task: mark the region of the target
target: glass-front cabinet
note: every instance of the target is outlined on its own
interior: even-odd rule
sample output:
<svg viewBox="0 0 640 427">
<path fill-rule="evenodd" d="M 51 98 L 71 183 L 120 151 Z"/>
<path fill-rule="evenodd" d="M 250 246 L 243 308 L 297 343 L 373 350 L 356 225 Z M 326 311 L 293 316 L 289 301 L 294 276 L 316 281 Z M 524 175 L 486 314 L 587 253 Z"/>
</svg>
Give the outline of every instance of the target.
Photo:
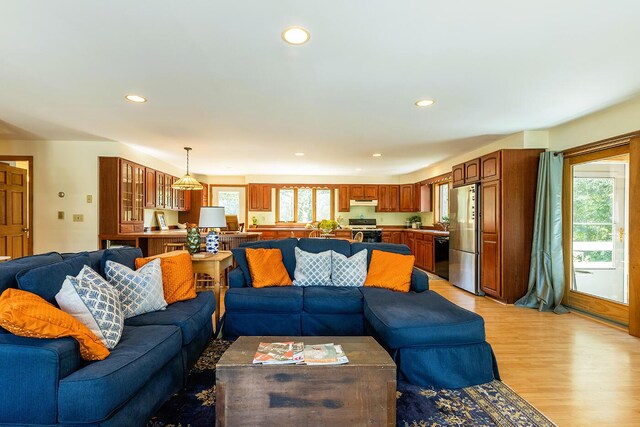
<svg viewBox="0 0 640 427">
<path fill-rule="evenodd" d="M 144 198 L 145 192 L 145 167 L 120 158 L 120 232 L 133 232 L 142 231 L 143 226 L 145 202 Z"/>
</svg>

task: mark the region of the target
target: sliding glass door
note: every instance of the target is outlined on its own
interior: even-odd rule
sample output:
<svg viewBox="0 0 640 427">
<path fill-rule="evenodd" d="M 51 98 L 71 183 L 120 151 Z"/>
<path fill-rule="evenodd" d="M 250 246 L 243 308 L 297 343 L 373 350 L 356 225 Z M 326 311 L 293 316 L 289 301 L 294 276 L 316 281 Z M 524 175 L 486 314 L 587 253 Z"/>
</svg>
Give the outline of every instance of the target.
<svg viewBox="0 0 640 427">
<path fill-rule="evenodd" d="M 566 305 L 624 324 L 628 324 L 629 282 L 629 248 L 628 244 L 629 212 L 629 154 L 627 146 L 612 149 L 570 158 L 565 160 L 565 213 L 564 217 L 565 239 L 565 250 L 568 272 Z"/>
</svg>

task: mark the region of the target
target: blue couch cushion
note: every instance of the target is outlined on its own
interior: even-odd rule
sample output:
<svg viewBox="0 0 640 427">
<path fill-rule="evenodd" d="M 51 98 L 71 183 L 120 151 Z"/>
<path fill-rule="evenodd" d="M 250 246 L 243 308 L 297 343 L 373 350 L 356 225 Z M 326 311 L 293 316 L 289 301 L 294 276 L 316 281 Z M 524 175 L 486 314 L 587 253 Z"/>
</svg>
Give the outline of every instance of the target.
<svg viewBox="0 0 640 427">
<path fill-rule="evenodd" d="M 59 292 L 67 275 L 77 276 L 84 266 L 89 264 L 89 256 L 87 252 L 83 252 L 71 257 L 55 263 L 21 271 L 16 277 L 20 289 L 34 293 L 49 302 L 54 302 L 55 295 Z"/>
<path fill-rule="evenodd" d="M 93 270 L 97 272 L 104 278 L 104 271 L 101 271 L 101 260 L 105 250 L 97 250 L 88 252 L 89 256 L 89 265 Z M 79 253 L 62 253 L 61 255 L 63 259 L 71 258 L 77 255 Z"/>
<path fill-rule="evenodd" d="M 1 293 L 8 288 L 17 288 L 18 284 L 16 279 L 16 275 L 23 270 L 29 269 L 58 262 L 63 260 L 62 256 L 56 252 L 48 253 L 24 257 L 11 260 L 6 262 L 0 263 L 0 293 Z"/>
<path fill-rule="evenodd" d="M 228 311 L 247 311 L 260 312 L 289 313 L 294 314 L 302 312 L 303 306 L 303 288 L 291 286 L 284 286 L 282 287 L 252 288 L 245 287 L 243 288 L 231 288 L 226 291 L 225 298 L 225 309 Z"/>
<path fill-rule="evenodd" d="M 133 270 L 136 270 L 135 261 L 136 258 L 142 258 L 143 254 L 141 248 L 125 247 L 120 248 L 107 249 L 103 252 L 100 264 L 100 274 L 104 276 L 105 267 L 107 261 L 112 261 L 126 266 Z"/>
<path fill-rule="evenodd" d="M 312 286 L 304 288 L 304 311 L 308 313 L 329 314 L 339 314 L 362 313 L 363 309 L 363 297 L 359 287 L 355 287 Z"/>
<path fill-rule="evenodd" d="M 296 265 L 295 258 L 295 248 L 299 241 L 295 238 L 287 238 L 289 239 L 258 241 L 241 244 L 241 247 L 232 249 L 233 256 L 244 275 L 247 286 L 252 286 L 252 281 L 245 251 L 247 248 L 260 249 L 258 248 L 273 249 L 280 249 L 282 253 L 283 262 L 290 277 L 293 280 Z"/>
<path fill-rule="evenodd" d="M 366 249 L 368 250 L 367 259 L 367 267 L 369 267 L 373 251 L 377 250 L 389 252 L 406 255 L 411 255 L 411 252 L 408 246 L 403 244 L 379 243 L 364 243 L 356 242 L 351 244 L 351 255 Z"/>
<path fill-rule="evenodd" d="M 180 353 L 182 340 L 180 329 L 176 326 L 160 325 L 151 325 L 147 326 L 125 326 L 123 338 L 106 359 L 91 363 L 60 381 L 58 395 L 58 423 L 85 423 L 102 421 L 108 418 L 128 401 L 170 361 Z"/>
<path fill-rule="evenodd" d="M 401 293 L 382 289 L 365 287 L 361 289 L 364 296 L 364 316 L 377 336 L 391 349 L 429 345 L 451 345 L 480 343 L 485 341 L 484 319 L 476 314 L 459 307 L 432 291 Z"/>
<path fill-rule="evenodd" d="M 189 344 L 200 332 L 207 322 L 211 324 L 212 318 L 216 306 L 214 292 L 199 292 L 196 298 L 171 304 L 165 310 L 152 312 L 139 315 L 125 320 L 125 325 L 135 326 L 150 325 L 175 325 L 181 328 L 183 345 Z"/>
<path fill-rule="evenodd" d="M 349 241 L 340 239 L 329 239 L 307 238 L 299 238 L 298 247 L 306 252 L 317 253 L 323 252 L 328 250 L 332 250 L 348 257 L 351 257 L 351 249 Z"/>
</svg>

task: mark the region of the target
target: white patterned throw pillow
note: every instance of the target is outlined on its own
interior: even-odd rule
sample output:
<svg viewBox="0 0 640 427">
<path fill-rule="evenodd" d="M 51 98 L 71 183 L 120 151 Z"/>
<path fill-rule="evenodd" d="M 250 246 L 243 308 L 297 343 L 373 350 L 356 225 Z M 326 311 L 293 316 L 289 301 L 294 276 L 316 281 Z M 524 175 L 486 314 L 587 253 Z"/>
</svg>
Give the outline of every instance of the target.
<svg viewBox="0 0 640 427">
<path fill-rule="evenodd" d="M 367 250 L 365 249 L 347 258 L 346 256 L 332 250 L 332 266 L 331 279 L 334 286 L 346 287 L 349 286 L 358 287 L 363 286 L 367 276 Z"/>
<path fill-rule="evenodd" d="M 84 266 L 76 277 L 68 276 L 63 283 L 62 288 L 55 297 L 56 301 L 62 310 L 74 317 L 90 329 L 105 345 L 108 349 L 112 349 L 117 345 L 121 338 L 124 325 L 124 318 L 118 293 L 106 280 L 88 266 Z"/>
<path fill-rule="evenodd" d="M 124 265 L 111 261 L 106 261 L 105 273 L 108 281 L 119 293 L 125 319 L 149 312 L 164 310 L 167 304 L 164 298 L 162 282 L 161 260 L 157 258 L 135 271 Z"/>
<path fill-rule="evenodd" d="M 331 250 L 318 253 L 313 253 L 304 251 L 296 247 L 295 249 L 296 265 L 293 284 L 295 286 L 331 286 Z"/>
</svg>

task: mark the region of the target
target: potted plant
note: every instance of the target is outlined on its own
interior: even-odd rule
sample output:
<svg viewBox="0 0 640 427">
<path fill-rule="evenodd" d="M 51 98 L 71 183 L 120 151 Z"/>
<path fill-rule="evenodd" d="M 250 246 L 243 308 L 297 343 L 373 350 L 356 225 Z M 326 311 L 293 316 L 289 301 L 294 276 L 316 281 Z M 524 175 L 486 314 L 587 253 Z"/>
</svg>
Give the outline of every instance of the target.
<svg viewBox="0 0 640 427">
<path fill-rule="evenodd" d="M 414 215 L 408 218 L 409 223 L 410 222 L 413 229 L 419 229 L 421 226 L 421 217 L 418 215 Z"/>
<path fill-rule="evenodd" d="M 255 228 L 256 228 L 258 224 L 258 220 L 256 216 L 252 216 L 251 221 L 252 219 L 252 227 Z"/>
</svg>

